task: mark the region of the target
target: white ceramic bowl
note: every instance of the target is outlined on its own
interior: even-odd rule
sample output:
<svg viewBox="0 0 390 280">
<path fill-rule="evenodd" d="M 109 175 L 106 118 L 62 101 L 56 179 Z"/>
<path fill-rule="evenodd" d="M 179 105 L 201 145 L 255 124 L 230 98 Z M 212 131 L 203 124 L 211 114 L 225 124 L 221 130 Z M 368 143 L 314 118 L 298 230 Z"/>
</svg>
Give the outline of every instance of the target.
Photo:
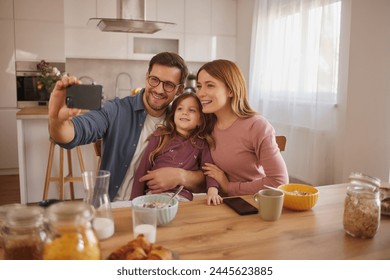
<svg viewBox="0 0 390 280">
<path fill-rule="evenodd" d="M 175 217 L 177 213 L 178 209 L 179 202 L 177 198 L 175 198 L 170 202 L 170 206 L 165 207 L 161 208 L 157 208 L 157 224 L 159 225 L 163 225 L 168 223 L 172 221 Z M 145 195 L 137 197 L 132 200 L 132 205 L 142 205 L 146 203 L 151 203 L 155 202 L 160 203 L 166 203 L 170 200 L 170 196 L 169 195 L 161 194 L 151 194 L 149 195 Z"/>
</svg>

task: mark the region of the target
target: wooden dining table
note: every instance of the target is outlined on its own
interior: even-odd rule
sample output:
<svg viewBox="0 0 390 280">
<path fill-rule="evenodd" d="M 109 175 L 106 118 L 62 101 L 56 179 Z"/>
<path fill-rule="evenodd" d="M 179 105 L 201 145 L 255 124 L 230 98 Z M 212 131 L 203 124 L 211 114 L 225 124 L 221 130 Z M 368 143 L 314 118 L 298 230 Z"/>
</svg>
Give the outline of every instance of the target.
<svg viewBox="0 0 390 280">
<path fill-rule="evenodd" d="M 309 211 L 295 211 L 284 209 L 279 220 L 275 221 L 263 221 L 259 214 L 240 216 L 225 204 L 214 206 L 207 206 L 204 195 L 197 195 L 192 202 L 180 202 L 177 214 L 174 220 L 164 226 L 158 226 L 156 243 L 172 251 L 175 259 L 182 260 L 326 260 L 358 259 L 365 260 L 375 260 L 390 259 L 390 217 L 382 214 L 378 233 L 371 239 L 362 239 L 352 237 L 346 234 L 343 228 L 343 219 L 344 201 L 347 183 L 318 187 L 319 197 L 317 204 Z M 110 253 L 133 239 L 131 207 L 112 208 L 115 224 L 115 232 L 113 236 L 100 242 L 102 254 L 102 259 L 107 259 Z M 251 204 L 255 205 L 252 195 L 241 196 Z M 3 259 L 3 250 L 0 245 L 0 259 Z"/>
<path fill-rule="evenodd" d="M 319 197 L 317 204 L 309 211 L 295 211 L 284 209 L 279 220 L 275 221 L 265 221 L 257 214 L 240 216 L 226 205 L 210 206 L 206 205 L 205 197 L 200 195 L 190 202 L 181 202 L 175 219 L 166 225 L 157 227 L 157 243 L 173 251 L 175 258 L 182 260 L 190 259 L 197 260 L 257 260 L 261 259 L 270 260 L 329 260 L 354 259 L 371 260 L 390 259 L 390 217 L 382 215 L 378 232 L 372 239 L 362 239 L 352 237 L 346 234 L 343 228 L 343 219 L 344 201 L 347 183 L 318 187 Z M 102 256 L 104 260 L 111 252 L 133 239 L 131 208 L 113 209 L 115 224 L 115 234 L 110 238 L 101 242 Z M 241 196 L 255 206 L 252 195 Z"/>
</svg>

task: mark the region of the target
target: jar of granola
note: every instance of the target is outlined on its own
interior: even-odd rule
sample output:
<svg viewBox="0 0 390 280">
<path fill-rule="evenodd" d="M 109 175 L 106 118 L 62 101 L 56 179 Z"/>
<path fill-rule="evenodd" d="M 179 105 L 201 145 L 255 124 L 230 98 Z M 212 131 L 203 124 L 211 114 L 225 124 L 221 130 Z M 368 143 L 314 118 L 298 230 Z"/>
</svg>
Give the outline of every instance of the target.
<svg viewBox="0 0 390 280">
<path fill-rule="evenodd" d="M 12 207 L 12 211 L 8 211 L 2 228 L 2 232 L 4 252 L 4 259 L 9 260 L 41 260 L 42 256 L 44 240 L 46 236 L 43 220 L 43 209 L 37 206 L 24 206 Z"/>
<path fill-rule="evenodd" d="M 363 238 L 373 238 L 378 230 L 380 223 L 380 197 L 379 190 L 380 180 L 360 173 L 352 173 L 350 177 L 350 183 L 347 189 L 344 206 L 344 212 L 343 223 L 346 233 L 354 237 Z"/>
<path fill-rule="evenodd" d="M 48 260 L 99 260 L 101 257 L 101 253 L 98 240 L 91 223 L 94 216 L 94 210 L 92 206 L 82 201 L 66 201 L 49 206 L 46 211 L 46 216 L 48 224 L 48 236 L 45 242 L 43 253 L 43 259 Z"/>
</svg>

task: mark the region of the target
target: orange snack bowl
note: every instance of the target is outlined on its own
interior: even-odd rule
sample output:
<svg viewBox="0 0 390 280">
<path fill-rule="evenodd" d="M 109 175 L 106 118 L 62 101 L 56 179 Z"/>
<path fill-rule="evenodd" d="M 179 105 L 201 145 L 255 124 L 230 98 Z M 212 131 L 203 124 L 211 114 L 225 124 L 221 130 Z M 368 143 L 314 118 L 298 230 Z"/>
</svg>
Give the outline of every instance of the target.
<svg viewBox="0 0 390 280">
<path fill-rule="evenodd" d="M 290 183 L 291 184 L 285 184 L 278 187 L 278 189 L 284 190 L 285 192 L 284 202 L 283 206 L 288 209 L 300 211 L 308 210 L 312 208 L 316 205 L 318 198 L 318 189 L 310 185 Z"/>
</svg>

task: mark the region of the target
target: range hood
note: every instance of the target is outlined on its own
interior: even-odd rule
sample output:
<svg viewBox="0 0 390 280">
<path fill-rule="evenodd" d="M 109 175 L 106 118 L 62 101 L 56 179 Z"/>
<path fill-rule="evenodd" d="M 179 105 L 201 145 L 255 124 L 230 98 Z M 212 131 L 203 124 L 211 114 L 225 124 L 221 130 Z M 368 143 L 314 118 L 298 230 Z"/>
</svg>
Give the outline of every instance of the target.
<svg viewBox="0 0 390 280">
<path fill-rule="evenodd" d="M 166 28 L 176 25 L 175 23 L 155 21 L 151 21 L 145 20 L 145 0 L 117 0 L 117 10 L 118 18 L 93 18 L 89 19 L 89 22 L 94 22 L 101 31 L 108 32 L 142 33 L 147 34 L 152 34 Z"/>
</svg>

